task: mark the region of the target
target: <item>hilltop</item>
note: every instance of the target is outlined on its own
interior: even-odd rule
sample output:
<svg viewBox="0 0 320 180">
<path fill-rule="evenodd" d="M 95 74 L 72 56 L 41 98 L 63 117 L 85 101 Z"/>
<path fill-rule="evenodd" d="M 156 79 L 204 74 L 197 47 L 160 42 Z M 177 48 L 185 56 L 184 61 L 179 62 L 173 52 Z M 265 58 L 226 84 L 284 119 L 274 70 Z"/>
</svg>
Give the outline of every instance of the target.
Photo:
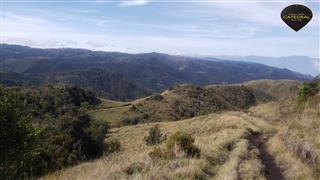
<svg viewBox="0 0 320 180">
<path fill-rule="evenodd" d="M 129 102 L 109 105 L 109 101 L 102 102 L 107 108 L 104 106 L 91 111 L 91 115 L 95 118 L 110 122 L 112 126 L 118 126 L 129 125 L 147 122 L 174 121 L 184 119 L 216 112 L 233 111 L 231 110 L 244 111 L 258 103 L 268 102 L 296 96 L 300 85 L 302 85 L 301 81 L 289 80 L 257 80 L 243 83 L 243 84 L 224 85 L 198 86 L 187 84 L 178 85 L 160 93 Z"/>
</svg>

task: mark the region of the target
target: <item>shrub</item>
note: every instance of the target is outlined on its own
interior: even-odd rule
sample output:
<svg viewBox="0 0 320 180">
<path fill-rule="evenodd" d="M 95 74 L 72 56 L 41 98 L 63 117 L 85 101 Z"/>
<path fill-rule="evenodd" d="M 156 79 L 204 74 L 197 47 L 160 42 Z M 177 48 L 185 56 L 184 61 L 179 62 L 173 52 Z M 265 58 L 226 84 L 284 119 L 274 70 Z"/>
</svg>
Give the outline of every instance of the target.
<svg viewBox="0 0 320 180">
<path fill-rule="evenodd" d="M 92 121 L 91 124 L 90 128 L 87 129 L 88 133 L 91 137 L 93 142 L 93 148 L 95 152 L 92 153 L 96 154 L 101 155 L 104 150 L 106 145 L 105 145 L 104 141 L 106 137 L 105 136 L 108 132 L 109 128 L 109 124 L 106 122 L 95 120 L 96 121 L 90 120 Z"/>
<path fill-rule="evenodd" d="M 304 84 L 304 86 L 300 89 L 298 94 L 299 102 L 301 103 L 305 102 L 308 98 L 316 94 L 319 90 L 318 84 L 316 82 L 313 82 L 309 83 Z"/>
<path fill-rule="evenodd" d="M 168 138 L 167 145 L 168 150 L 173 152 L 175 154 L 179 153 L 180 149 L 181 150 L 188 156 L 186 157 L 196 157 L 196 158 L 200 157 L 200 149 L 193 144 L 195 140 L 194 139 L 190 134 L 184 133 L 179 131 L 177 132 Z"/>
<path fill-rule="evenodd" d="M 107 142 L 105 146 L 105 153 L 107 154 L 116 152 L 120 150 L 121 149 L 121 145 L 119 141 L 120 140 L 111 140 Z"/>
<path fill-rule="evenodd" d="M 150 129 L 149 132 L 148 136 L 144 136 L 146 137 L 144 138 L 147 145 L 152 145 L 159 144 L 164 140 L 165 140 L 166 137 L 161 133 L 161 128 L 160 130 L 159 125 L 156 125 Z"/>
</svg>

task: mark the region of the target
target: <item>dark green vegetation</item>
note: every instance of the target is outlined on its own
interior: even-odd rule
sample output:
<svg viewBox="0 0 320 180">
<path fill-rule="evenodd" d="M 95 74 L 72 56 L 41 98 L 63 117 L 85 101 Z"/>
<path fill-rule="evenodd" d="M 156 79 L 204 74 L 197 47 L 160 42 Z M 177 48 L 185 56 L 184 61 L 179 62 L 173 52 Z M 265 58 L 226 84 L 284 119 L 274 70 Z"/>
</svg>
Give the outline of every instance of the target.
<svg viewBox="0 0 320 180">
<path fill-rule="evenodd" d="M 184 119 L 206 114 L 231 110 L 244 110 L 256 104 L 255 95 L 247 88 L 241 85 L 219 86 L 211 86 L 203 87 L 191 85 L 179 85 L 160 94 L 153 95 L 135 103 L 134 103 L 126 113 L 127 117 L 122 119 L 122 125 L 128 125 L 146 122 L 168 121 L 172 121 Z"/>
<path fill-rule="evenodd" d="M 318 93 L 320 88 L 319 84 L 320 80 L 318 83 L 315 79 L 314 81 L 306 83 L 300 88 L 299 93 L 299 102 L 301 103 L 306 102 L 306 100 L 312 96 L 313 96 Z"/>
<path fill-rule="evenodd" d="M 227 61 L 221 60 L 207 61 L 203 59 L 154 53 L 138 54 L 130 54 L 110 52 L 98 52 L 81 49 L 38 49 L 21 46 L 4 44 L 0 50 L 0 72 L 0 83 L 10 86 L 25 85 L 61 84 L 76 85 L 91 90 L 99 95 L 110 99 L 119 100 L 130 100 L 149 95 L 155 92 L 159 92 L 175 85 L 185 83 L 189 83 L 197 85 L 223 84 L 238 83 L 250 80 L 261 79 L 291 79 L 304 80 L 312 78 L 307 76 L 284 69 L 276 68 L 260 64 L 243 62 Z"/>
<path fill-rule="evenodd" d="M 34 156 L 36 156 L 33 151 L 35 145 L 36 147 L 35 140 L 37 139 L 38 131 L 34 128 L 28 122 L 26 117 L 24 116 L 23 109 L 19 104 L 17 98 L 14 94 L 4 91 L 1 88 L 0 95 L 0 160 L 0 179 L 11 178 L 21 178 L 29 176 L 29 170 L 33 164 Z"/>
<path fill-rule="evenodd" d="M 105 135 L 108 131 L 108 124 L 93 120 L 87 115 L 86 111 L 101 102 L 91 93 L 75 87 L 58 86 L 58 87 L 47 86 L 39 88 L 0 88 L 0 152 L 0 179 L 21 179 L 39 176 L 54 170 L 79 163 L 84 160 L 91 159 L 100 156 L 106 148 L 111 152 L 119 148 L 118 142 L 110 142 L 106 144 L 111 147 L 105 147 Z"/>
</svg>

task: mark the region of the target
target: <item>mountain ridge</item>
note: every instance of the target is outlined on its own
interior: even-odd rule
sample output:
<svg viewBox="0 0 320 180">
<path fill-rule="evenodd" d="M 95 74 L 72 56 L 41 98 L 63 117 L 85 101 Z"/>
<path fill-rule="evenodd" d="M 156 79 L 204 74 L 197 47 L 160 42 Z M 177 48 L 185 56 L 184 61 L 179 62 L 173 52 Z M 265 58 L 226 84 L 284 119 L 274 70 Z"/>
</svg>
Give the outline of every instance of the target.
<svg viewBox="0 0 320 180">
<path fill-rule="evenodd" d="M 261 64 L 222 60 L 210 61 L 204 59 L 182 56 L 171 55 L 152 52 L 153 53 L 132 54 L 113 52 L 94 51 L 83 49 L 73 49 L 69 48 L 59 49 L 44 49 L 15 45 L 8 45 L 2 44 L 0 51 L 0 71 L 6 72 L 1 74 L 0 82 L 17 82 L 21 81 L 21 76 L 24 77 L 26 82 L 21 84 L 37 85 L 42 82 L 46 84 L 53 84 L 63 82 L 68 82 L 68 84 L 77 85 L 73 82 L 79 82 L 83 83 L 81 87 L 91 90 L 104 97 L 116 100 L 130 100 L 139 98 L 159 92 L 179 84 L 183 84 L 187 83 L 198 85 L 223 84 L 230 84 L 239 83 L 251 80 L 262 79 L 279 79 L 308 80 L 313 77 L 285 69 L 281 69 Z M 104 73 L 107 78 L 100 78 L 100 82 L 92 83 L 97 75 L 94 71 L 98 69 Z M 128 90 L 118 93 L 122 86 L 126 88 L 128 84 L 132 84 L 136 92 L 132 94 Z M 82 73 L 86 74 L 91 81 L 82 82 L 83 77 Z M 117 73 L 116 79 L 112 79 L 110 75 Z M 9 78 L 6 77 L 6 73 L 11 74 Z M 57 78 L 59 73 L 64 75 Z M 79 72 L 76 77 L 74 72 Z M 14 72 L 19 74 L 12 75 Z"/>
</svg>

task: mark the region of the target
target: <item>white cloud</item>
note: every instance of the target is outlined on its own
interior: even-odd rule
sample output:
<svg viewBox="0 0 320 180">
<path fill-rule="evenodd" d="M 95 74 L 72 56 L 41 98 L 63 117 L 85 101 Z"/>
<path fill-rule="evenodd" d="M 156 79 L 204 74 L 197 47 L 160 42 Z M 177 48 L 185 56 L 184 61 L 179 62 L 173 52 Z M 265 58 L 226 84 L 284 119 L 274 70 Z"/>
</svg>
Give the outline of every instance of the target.
<svg viewBox="0 0 320 180">
<path fill-rule="evenodd" d="M 286 7 L 292 4 L 292 1 L 286 0 L 272 2 L 252 0 L 253 1 L 243 1 L 239 0 L 238 3 L 236 0 L 227 2 L 220 1 L 216 1 L 212 0 L 207 2 L 194 2 L 194 8 L 187 11 L 187 12 L 197 14 L 201 16 L 212 20 L 214 16 L 216 20 L 221 19 L 233 22 L 251 23 L 251 25 L 261 26 L 266 27 L 277 27 L 284 26 L 284 23 L 280 17 L 281 11 Z M 319 12 L 314 11 L 314 16 L 312 20 L 307 26 L 318 26 L 319 17 L 315 14 Z M 295 3 L 306 4 L 307 1 L 299 1 L 293 2 Z"/>
<path fill-rule="evenodd" d="M 86 16 L 80 17 L 76 16 L 68 23 L 69 20 L 63 21 L 63 24 L 56 18 L 49 16 L 27 15 L 7 12 L 4 16 L 4 43 L 23 44 L 35 47 L 41 47 L 50 48 L 63 47 L 86 48 L 97 50 L 114 51 L 123 51 L 133 53 L 157 51 L 167 53 L 186 53 L 194 55 L 198 54 L 215 55 L 248 55 L 273 56 L 304 55 L 318 57 L 318 50 L 319 46 L 316 42 L 320 32 L 314 30 L 315 28 L 307 28 L 297 34 L 289 29 L 285 33 L 280 29 L 280 34 L 274 33 L 271 28 L 277 29 L 282 28 L 283 23 L 272 18 L 281 19 L 278 10 L 282 7 L 272 3 L 267 4 L 254 2 L 250 5 L 245 5 L 249 3 L 236 4 L 224 3 L 210 3 L 205 5 L 201 3 L 189 6 L 191 10 L 187 13 L 182 9 L 177 8 L 173 11 L 182 17 L 175 17 L 165 14 L 164 18 L 172 18 L 167 21 L 158 22 L 157 20 L 147 21 L 142 18 L 141 21 L 127 21 L 121 16 Z M 130 4 L 122 4 L 122 6 L 137 5 L 141 5 L 147 3 L 147 1 L 127 1 L 126 2 Z M 78 22 L 87 24 L 82 28 L 74 28 Z M 103 27 L 114 21 L 115 26 L 108 26 L 108 28 L 98 28 L 97 26 Z M 128 31 L 121 30 L 117 31 L 116 27 L 128 27 Z M 65 16 L 54 14 L 58 17 L 71 17 L 66 14 Z M 316 63 L 314 67 L 320 67 Z"/>
<path fill-rule="evenodd" d="M 114 20 L 99 20 L 97 23 L 98 26 L 103 27 L 104 27 L 108 24 L 112 22 L 114 22 Z"/>
<path fill-rule="evenodd" d="M 125 0 L 121 2 L 120 3 L 119 5 L 123 7 L 131 6 L 135 6 L 144 5 L 148 3 L 150 1 L 144 0 Z"/>
<path fill-rule="evenodd" d="M 299 38 L 295 39 L 284 37 L 276 38 L 270 38 L 266 37 L 260 38 L 248 38 L 241 41 L 236 41 L 233 39 L 229 39 L 221 38 L 213 39 L 194 37 L 189 37 L 167 36 L 161 35 L 157 36 L 151 35 L 143 35 L 139 36 L 135 35 L 107 35 L 92 33 L 65 33 L 61 34 L 57 33 L 52 34 L 45 32 L 34 34 L 25 32 L 11 36 L 7 36 L 3 39 L 6 43 L 19 44 L 23 43 L 23 44 L 35 47 L 55 48 L 60 47 L 86 48 L 95 50 L 127 52 L 132 53 L 152 52 L 154 51 L 175 54 L 178 52 L 188 55 L 204 54 L 209 55 L 235 55 L 244 56 L 248 55 L 269 56 L 283 56 L 292 55 L 292 53 L 296 53 L 300 55 L 304 55 L 316 57 L 317 47 L 315 46 L 310 47 L 311 39 Z M 67 43 L 69 39 L 77 43 Z M 288 48 L 288 44 L 291 44 L 290 48 Z M 310 48 L 300 48 L 302 47 L 308 47 Z"/>
<path fill-rule="evenodd" d="M 36 34 L 45 32 L 48 33 L 53 33 L 60 32 L 58 33 L 66 32 L 70 32 L 74 31 L 74 29 L 69 27 L 70 26 L 66 26 L 50 21 L 46 19 L 33 16 L 22 15 L 14 13 L 8 12 L 7 11 L 4 15 L 3 20 L 3 36 L 6 36 L 7 33 L 31 33 Z"/>
<path fill-rule="evenodd" d="M 280 17 L 281 10 L 285 7 L 287 3 L 283 2 L 280 3 L 268 2 L 265 3 L 256 1 L 248 2 L 218 2 L 210 1 L 212 2 L 200 3 L 195 3 L 196 8 L 195 8 L 198 13 L 210 18 L 214 17 L 217 19 L 222 19 L 227 20 L 233 22 L 241 22 L 252 23 L 260 25 L 269 26 L 278 26 L 282 25 L 282 21 Z M 202 12 L 199 11 L 200 7 Z M 192 10 L 189 11 L 192 12 Z"/>
</svg>

